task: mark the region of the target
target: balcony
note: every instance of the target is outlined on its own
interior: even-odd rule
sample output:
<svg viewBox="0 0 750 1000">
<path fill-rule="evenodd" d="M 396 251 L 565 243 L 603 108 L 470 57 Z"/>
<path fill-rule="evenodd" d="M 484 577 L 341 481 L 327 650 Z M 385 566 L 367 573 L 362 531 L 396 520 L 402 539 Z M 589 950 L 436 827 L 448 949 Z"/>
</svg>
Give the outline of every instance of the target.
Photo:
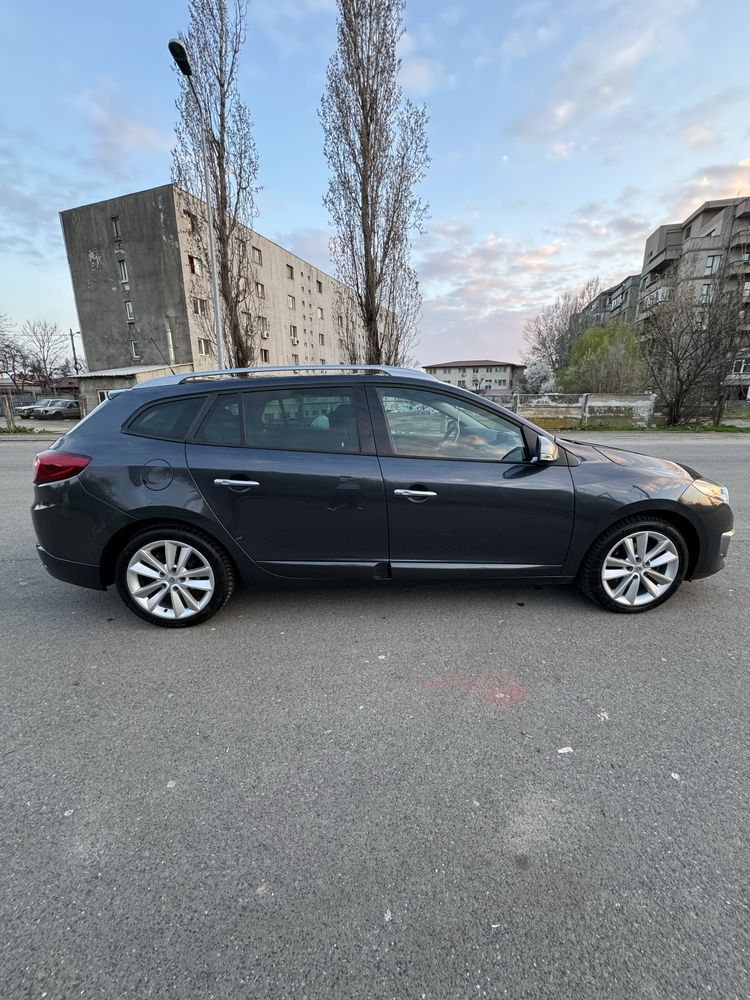
<svg viewBox="0 0 750 1000">
<path fill-rule="evenodd" d="M 737 246 L 750 246 L 750 228 L 743 228 L 745 229 L 738 230 L 731 235 L 730 244 L 732 247 Z"/>
<path fill-rule="evenodd" d="M 657 273 L 662 271 L 666 268 L 674 261 L 679 259 L 682 254 L 682 244 L 675 246 L 667 246 L 660 251 L 654 254 L 652 258 L 644 264 L 643 270 L 642 274 Z"/>
</svg>

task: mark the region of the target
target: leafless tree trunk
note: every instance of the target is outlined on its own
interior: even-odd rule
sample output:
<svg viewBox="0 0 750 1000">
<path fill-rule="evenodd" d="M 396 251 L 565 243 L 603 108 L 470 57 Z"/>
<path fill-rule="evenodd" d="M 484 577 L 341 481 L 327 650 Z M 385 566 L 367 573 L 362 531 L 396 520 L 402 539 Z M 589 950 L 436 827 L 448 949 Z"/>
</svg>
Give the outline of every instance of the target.
<svg viewBox="0 0 750 1000">
<path fill-rule="evenodd" d="M 418 278 L 410 262 L 410 234 L 421 231 L 427 208 L 414 191 L 428 168 L 427 112 L 404 99 L 398 81 L 400 63 L 395 50 L 403 32 L 404 0 L 337 0 L 339 18 L 336 51 L 328 63 L 326 91 L 319 112 L 324 134 L 324 148 L 331 173 L 325 200 L 334 230 L 331 248 L 338 279 L 353 289 L 366 335 L 365 356 L 357 361 L 373 364 L 401 364 L 414 342 L 416 323 L 422 306 Z"/>
<path fill-rule="evenodd" d="M 741 330 L 742 288 L 725 263 L 714 276 L 707 297 L 699 298 L 696 293 L 696 283 L 672 280 L 662 286 L 666 290 L 644 319 L 643 332 L 640 342 L 651 381 L 667 408 L 667 420 L 670 425 L 680 424 L 696 417 L 705 399 L 714 405 L 713 422 L 720 423 L 726 399 L 726 379 L 731 371 L 744 335 Z"/>
<path fill-rule="evenodd" d="M 203 108 L 206 126 L 210 178 L 206 192 L 203 174 L 201 119 L 195 100 L 185 77 L 179 76 L 177 144 L 173 151 L 172 177 L 176 184 L 193 195 L 212 199 L 219 290 L 223 329 L 231 365 L 241 367 L 255 362 L 257 337 L 254 302 L 255 280 L 250 255 L 245 253 L 243 225 L 252 229 L 256 210 L 258 160 L 249 110 L 239 97 L 237 81 L 240 55 L 245 39 L 246 3 L 242 0 L 188 0 L 190 26 L 184 41 L 193 71 L 192 79 Z M 195 238 L 201 247 L 207 281 L 208 270 L 206 221 L 198 214 Z"/>
<path fill-rule="evenodd" d="M 572 345 L 583 330 L 580 313 L 599 294 L 601 287 L 599 277 L 590 279 L 576 291 L 566 291 L 551 304 L 542 308 L 537 316 L 526 322 L 524 335 L 527 345 L 526 357 L 529 363 L 544 361 L 555 374 L 569 365 Z"/>
</svg>

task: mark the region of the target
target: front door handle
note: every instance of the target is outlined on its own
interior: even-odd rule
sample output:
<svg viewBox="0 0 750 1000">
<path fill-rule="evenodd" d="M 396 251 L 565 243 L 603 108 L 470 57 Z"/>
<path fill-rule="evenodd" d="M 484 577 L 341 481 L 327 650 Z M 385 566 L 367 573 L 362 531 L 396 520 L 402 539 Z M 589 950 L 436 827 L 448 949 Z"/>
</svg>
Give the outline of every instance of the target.
<svg viewBox="0 0 750 1000">
<path fill-rule="evenodd" d="M 260 482 L 247 479 L 236 479 L 216 478 L 214 481 L 214 485 L 220 486 L 245 488 L 256 487 L 260 487 Z"/>
<path fill-rule="evenodd" d="M 424 500 L 436 497 L 438 494 L 433 491 L 422 489 L 395 489 L 393 495 L 405 497 L 411 500 Z"/>
</svg>

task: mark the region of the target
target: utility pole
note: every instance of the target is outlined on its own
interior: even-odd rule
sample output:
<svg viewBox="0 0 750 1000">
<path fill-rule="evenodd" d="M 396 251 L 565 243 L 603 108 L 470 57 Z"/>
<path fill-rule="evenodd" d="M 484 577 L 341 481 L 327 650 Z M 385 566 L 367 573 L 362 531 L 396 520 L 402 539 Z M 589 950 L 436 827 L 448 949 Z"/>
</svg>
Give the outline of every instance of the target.
<svg viewBox="0 0 750 1000">
<path fill-rule="evenodd" d="M 75 373 L 78 374 L 79 372 L 79 363 L 77 358 L 74 339 L 75 335 L 72 330 L 72 328 L 69 328 L 71 345 L 72 349 L 74 368 Z"/>
</svg>

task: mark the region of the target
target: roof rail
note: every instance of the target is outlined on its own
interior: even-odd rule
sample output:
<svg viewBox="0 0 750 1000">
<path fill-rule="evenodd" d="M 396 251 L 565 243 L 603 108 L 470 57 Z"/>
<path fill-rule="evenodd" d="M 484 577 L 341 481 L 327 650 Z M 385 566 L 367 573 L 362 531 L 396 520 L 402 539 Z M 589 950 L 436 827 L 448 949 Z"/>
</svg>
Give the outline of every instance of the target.
<svg viewBox="0 0 750 1000">
<path fill-rule="evenodd" d="M 139 383 L 132 388 L 151 387 L 157 385 L 176 385 L 198 380 L 217 377 L 228 377 L 246 375 L 265 375 L 271 373 L 311 374 L 324 373 L 368 374 L 419 378 L 436 382 L 435 377 L 421 370 L 392 366 L 376 365 L 264 365 L 249 367 L 229 368 L 201 371 L 163 377 Z"/>
</svg>

